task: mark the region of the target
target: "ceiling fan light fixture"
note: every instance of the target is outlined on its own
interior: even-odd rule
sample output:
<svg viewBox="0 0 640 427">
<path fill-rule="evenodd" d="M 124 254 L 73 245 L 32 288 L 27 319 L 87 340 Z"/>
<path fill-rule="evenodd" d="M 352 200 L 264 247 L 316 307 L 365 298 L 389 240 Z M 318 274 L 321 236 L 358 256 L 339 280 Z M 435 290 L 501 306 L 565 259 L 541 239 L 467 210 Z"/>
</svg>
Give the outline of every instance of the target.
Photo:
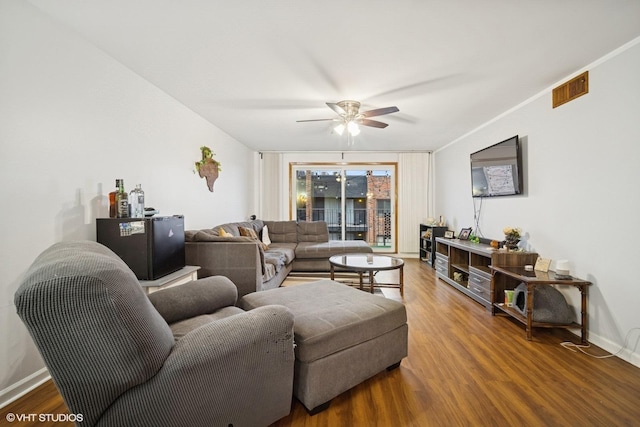
<svg viewBox="0 0 640 427">
<path fill-rule="evenodd" d="M 346 129 L 349 136 L 356 136 L 360 134 L 360 125 L 377 128 L 386 128 L 388 124 L 375 120 L 369 118 L 394 113 L 400 110 L 396 107 L 387 107 L 361 112 L 359 110 L 361 103 L 357 101 L 346 100 L 335 103 L 326 102 L 326 105 L 331 108 L 334 112 L 338 114 L 339 118 L 333 118 L 298 120 L 296 122 L 306 122 L 329 121 L 339 122 L 339 124 L 332 129 L 341 137 Z"/>
<path fill-rule="evenodd" d="M 352 136 L 356 136 L 360 133 L 360 129 L 357 123 L 350 121 L 347 126 L 347 128 L 349 132 Z"/>
</svg>

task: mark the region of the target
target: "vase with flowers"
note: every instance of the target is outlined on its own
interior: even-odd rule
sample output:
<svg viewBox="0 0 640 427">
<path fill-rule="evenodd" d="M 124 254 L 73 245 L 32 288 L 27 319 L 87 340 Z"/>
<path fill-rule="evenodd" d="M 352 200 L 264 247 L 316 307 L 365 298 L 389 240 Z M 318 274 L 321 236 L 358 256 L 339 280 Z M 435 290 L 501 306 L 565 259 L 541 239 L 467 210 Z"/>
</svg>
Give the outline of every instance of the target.
<svg viewBox="0 0 640 427">
<path fill-rule="evenodd" d="M 506 227 L 502 230 L 505 236 L 505 245 L 508 250 L 517 250 L 521 235 L 521 229 L 517 227 Z"/>
</svg>

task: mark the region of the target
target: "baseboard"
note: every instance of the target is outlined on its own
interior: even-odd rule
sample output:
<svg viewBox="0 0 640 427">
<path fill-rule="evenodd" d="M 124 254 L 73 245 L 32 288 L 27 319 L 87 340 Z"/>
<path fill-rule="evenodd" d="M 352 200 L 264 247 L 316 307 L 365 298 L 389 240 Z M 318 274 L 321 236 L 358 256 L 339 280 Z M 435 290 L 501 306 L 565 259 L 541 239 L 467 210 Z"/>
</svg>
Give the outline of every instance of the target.
<svg viewBox="0 0 640 427">
<path fill-rule="evenodd" d="M 597 335 L 590 333 L 589 336 L 589 342 L 605 350 L 619 358 L 628 362 L 635 366 L 640 368 L 640 353 L 634 352 L 633 349 L 626 349 L 620 350 L 621 344 L 612 342 Z M 630 342 L 635 342 L 634 340 L 630 340 Z"/>
<path fill-rule="evenodd" d="M 36 388 L 51 378 L 47 368 L 42 368 L 42 369 L 0 391 L 0 408 L 3 408 Z"/>
<path fill-rule="evenodd" d="M 417 253 L 398 253 L 396 254 L 392 254 L 390 255 L 394 255 L 400 258 L 415 259 L 419 258 L 419 254 Z"/>
</svg>

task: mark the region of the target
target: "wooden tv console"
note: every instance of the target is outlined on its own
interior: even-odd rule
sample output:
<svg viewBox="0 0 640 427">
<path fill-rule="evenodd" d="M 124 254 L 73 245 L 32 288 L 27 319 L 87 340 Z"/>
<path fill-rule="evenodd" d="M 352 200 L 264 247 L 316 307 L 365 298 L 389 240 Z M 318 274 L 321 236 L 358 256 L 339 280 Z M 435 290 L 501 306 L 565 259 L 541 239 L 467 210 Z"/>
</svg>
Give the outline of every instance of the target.
<svg viewBox="0 0 640 427">
<path fill-rule="evenodd" d="M 441 237 L 436 237 L 436 257 L 435 262 L 436 276 L 481 304 L 491 311 L 495 298 L 492 294 L 491 282 L 492 278 L 491 266 L 517 267 L 535 263 L 538 257 L 538 253 L 528 252 L 507 252 L 494 249 L 490 245 L 455 239 L 448 239 Z"/>
<path fill-rule="evenodd" d="M 527 340 L 532 340 L 533 327 L 581 329 L 581 343 L 587 343 L 588 336 L 587 293 L 590 282 L 575 278 L 566 279 L 557 277 L 552 270 L 546 273 L 524 270 L 525 265 L 535 265 L 539 254 L 531 252 L 509 252 L 492 249 L 489 245 L 439 237 L 436 240 L 436 276 L 475 300 L 481 304 L 494 315 L 499 314 L 509 316 L 525 325 Z M 560 324 L 533 321 L 533 290 L 535 286 L 546 286 L 548 285 L 565 285 L 578 288 L 581 293 L 580 323 Z M 526 314 L 523 315 L 513 308 L 504 306 L 504 290 L 512 290 L 520 283 L 525 283 L 527 287 L 527 301 Z"/>
</svg>

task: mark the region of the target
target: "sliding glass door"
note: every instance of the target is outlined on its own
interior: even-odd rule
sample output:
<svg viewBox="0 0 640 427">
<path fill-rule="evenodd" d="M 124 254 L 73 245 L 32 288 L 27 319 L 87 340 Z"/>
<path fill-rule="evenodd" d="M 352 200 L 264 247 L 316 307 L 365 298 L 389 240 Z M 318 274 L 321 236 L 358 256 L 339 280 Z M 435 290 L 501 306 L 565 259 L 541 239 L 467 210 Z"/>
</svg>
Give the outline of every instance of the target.
<svg viewBox="0 0 640 427">
<path fill-rule="evenodd" d="M 292 163 L 290 167 L 291 171 L 291 217 L 301 221 L 323 220 L 327 222 L 331 240 L 365 240 L 375 251 L 386 252 L 396 252 L 396 222 L 395 218 L 396 194 L 396 164 L 306 164 Z"/>
</svg>

